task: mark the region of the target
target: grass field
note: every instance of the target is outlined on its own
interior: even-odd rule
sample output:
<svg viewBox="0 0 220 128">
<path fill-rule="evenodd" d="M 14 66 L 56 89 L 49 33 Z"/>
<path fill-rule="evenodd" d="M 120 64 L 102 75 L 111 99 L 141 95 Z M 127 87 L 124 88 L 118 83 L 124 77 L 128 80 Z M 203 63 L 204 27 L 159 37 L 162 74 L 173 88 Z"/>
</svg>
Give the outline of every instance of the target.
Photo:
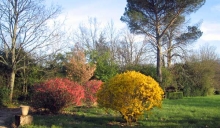
<svg viewBox="0 0 220 128">
<path fill-rule="evenodd" d="M 119 113 L 111 112 L 108 113 L 102 109 L 98 108 L 85 108 L 87 107 L 69 108 L 66 114 L 52 115 L 34 115 L 34 120 L 33 124 L 25 127 L 26 128 L 85 128 L 94 128 L 117 127 L 140 127 L 147 128 L 145 127 L 155 128 L 159 127 L 162 128 L 166 127 L 168 128 L 172 127 L 177 128 L 201 128 L 205 127 L 214 128 L 220 128 L 220 95 L 215 95 L 217 96 L 201 97 L 187 98 L 176 100 L 164 100 L 163 103 L 162 108 L 158 109 L 158 108 L 153 109 L 151 112 L 147 112 L 138 122 L 130 126 L 126 125 L 120 117 Z"/>
</svg>

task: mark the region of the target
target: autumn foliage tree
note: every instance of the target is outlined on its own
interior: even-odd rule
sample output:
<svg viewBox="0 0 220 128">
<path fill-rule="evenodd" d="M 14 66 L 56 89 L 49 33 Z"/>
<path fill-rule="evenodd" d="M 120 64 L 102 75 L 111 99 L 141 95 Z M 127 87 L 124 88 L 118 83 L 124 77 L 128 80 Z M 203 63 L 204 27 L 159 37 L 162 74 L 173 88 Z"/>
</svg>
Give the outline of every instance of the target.
<svg viewBox="0 0 220 128">
<path fill-rule="evenodd" d="M 68 78 L 81 84 L 83 84 L 88 81 L 89 81 L 89 80 L 93 75 L 96 68 L 96 66 L 88 63 L 86 62 L 86 58 L 85 54 L 83 50 L 78 48 L 75 48 L 73 51 L 72 55 L 69 58 L 69 62 L 67 63 L 66 64 Z"/>
<path fill-rule="evenodd" d="M 144 113 L 144 111 L 148 111 L 154 107 L 156 106 L 159 107 L 161 106 L 162 97 L 164 93 L 160 86 L 159 85 L 154 79 L 149 76 L 146 76 L 138 72 L 133 71 L 130 71 L 117 75 L 102 85 L 100 91 L 98 91 L 97 97 L 98 97 L 97 101 L 100 106 L 108 109 L 112 109 L 116 111 L 119 111 L 125 120 L 129 123 L 134 122 L 132 121 L 137 121 L 138 117 Z"/>
</svg>

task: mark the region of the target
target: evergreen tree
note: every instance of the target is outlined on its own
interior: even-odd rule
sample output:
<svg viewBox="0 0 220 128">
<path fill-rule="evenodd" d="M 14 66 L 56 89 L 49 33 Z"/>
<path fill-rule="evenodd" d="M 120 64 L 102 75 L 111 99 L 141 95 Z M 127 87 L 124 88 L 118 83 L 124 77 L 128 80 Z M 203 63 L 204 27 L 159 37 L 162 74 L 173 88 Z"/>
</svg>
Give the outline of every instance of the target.
<svg viewBox="0 0 220 128">
<path fill-rule="evenodd" d="M 144 0 L 146 1 L 140 0 L 127 0 L 127 5 L 125 9 L 125 11 L 121 19 L 124 22 L 128 25 L 132 33 L 133 32 L 139 34 L 144 34 L 147 36 L 148 42 L 152 44 L 156 49 L 157 57 L 157 75 L 161 84 L 162 80 L 162 38 L 167 31 L 174 23 L 178 18 L 180 16 L 184 16 L 188 15 L 193 12 L 197 11 L 205 2 L 205 0 Z"/>
</svg>

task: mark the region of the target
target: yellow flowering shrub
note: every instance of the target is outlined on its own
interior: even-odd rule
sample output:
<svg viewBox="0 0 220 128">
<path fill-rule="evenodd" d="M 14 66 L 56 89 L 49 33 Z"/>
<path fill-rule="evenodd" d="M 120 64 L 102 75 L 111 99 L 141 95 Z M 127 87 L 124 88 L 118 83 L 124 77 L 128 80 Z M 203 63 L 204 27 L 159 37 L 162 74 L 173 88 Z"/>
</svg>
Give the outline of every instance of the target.
<svg viewBox="0 0 220 128">
<path fill-rule="evenodd" d="M 97 101 L 99 104 L 99 106 L 109 109 L 115 110 L 120 112 L 125 120 L 129 123 L 136 121 L 137 121 L 138 117 L 144 113 L 144 111 L 147 111 L 156 106 L 156 107 L 160 107 L 162 102 L 164 92 L 163 91 L 159 85 L 152 77 L 148 76 L 146 76 L 138 72 L 133 71 L 130 71 L 117 75 L 102 85 L 100 90 L 98 91 L 97 96 Z"/>
</svg>

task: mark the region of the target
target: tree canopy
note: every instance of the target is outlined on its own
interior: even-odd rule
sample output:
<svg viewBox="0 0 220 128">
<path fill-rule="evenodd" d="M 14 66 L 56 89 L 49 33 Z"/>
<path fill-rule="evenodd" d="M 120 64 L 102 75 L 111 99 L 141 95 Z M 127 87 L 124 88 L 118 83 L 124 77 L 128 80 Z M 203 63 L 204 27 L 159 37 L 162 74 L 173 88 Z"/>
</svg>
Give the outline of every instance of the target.
<svg viewBox="0 0 220 128">
<path fill-rule="evenodd" d="M 162 45 L 161 40 L 164 35 L 168 29 L 169 28 L 173 25 L 178 18 L 180 16 L 184 16 L 188 15 L 193 12 L 197 11 L 205 2 L 205 0 L 151 0 L 127 0 L 127 5 L 125 9 L 125 11 L 121 19 L 124 22 L 128 25 L 132 33 L 143 34 L 147 36 L 147 38 L 148 42 L 152 44 L 156 49 L 157 57 L 157 74 L 159 78 L 159 81 L 162 82 L 162 73 L 161 69 L 162 65 Z"/>
</svg>

